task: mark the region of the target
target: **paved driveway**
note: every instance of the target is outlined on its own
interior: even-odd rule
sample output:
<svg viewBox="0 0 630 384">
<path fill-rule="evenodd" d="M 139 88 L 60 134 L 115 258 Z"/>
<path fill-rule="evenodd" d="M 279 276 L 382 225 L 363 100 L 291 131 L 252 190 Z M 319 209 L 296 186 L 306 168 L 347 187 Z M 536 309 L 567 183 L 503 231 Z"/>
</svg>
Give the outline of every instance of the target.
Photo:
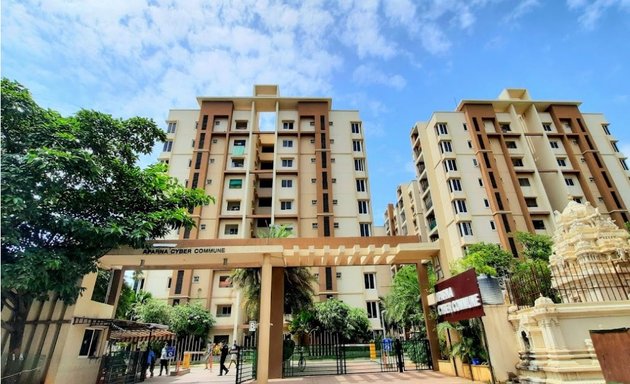
<svg viewBox="0 0 630 384">
<path fill-rule="evenodd" d="M 402 373 L 351 374 L 339 376 L 317 376 L 270 380 L 270 383 L 283 384 L 331 384 L 374 383 L 401 384 L 424 383 L 453 384 L 471 384 L 472 382 L 466 379 L 444 375 L 438 372 L 428 371 L 413 371 Z M 218 368 L 214 367 L 213 371 L 204 370 L 203 366 L 200 367 L 194 366 L 189 374 L 176 377 L 156 376 L 152 378 L 148 378 L 145 382 L 150 384 L 157 383 L 189 384 L 196 383 L 235 383 L 235 370 L 231 370 L 226 376 L 218 376 Z"/>
</svg>

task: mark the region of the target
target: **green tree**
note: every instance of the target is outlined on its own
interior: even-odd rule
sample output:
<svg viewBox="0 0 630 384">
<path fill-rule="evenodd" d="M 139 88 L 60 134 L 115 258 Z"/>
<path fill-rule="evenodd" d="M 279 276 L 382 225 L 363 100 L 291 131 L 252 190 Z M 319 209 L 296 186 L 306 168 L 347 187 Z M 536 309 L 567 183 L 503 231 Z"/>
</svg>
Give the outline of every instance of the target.
<svg viewBox="0 0 630 384">
<path fill-rule="evenodd" d="M 458 260 L 451 268 L 453 273 L 459 273 L 471 268 L 475 268 L 477 274 L 485 274 L 489 276 L 495 276 L 502 277 L 507 276 L 514 263 L 514 259 L 512 254 L 502 249 L 500 245 L 482 242 L 469 245 L 467 253 L 463 258 Z"/>
<path fill-rule="evenodd" d="M 424 328 L 424 320 L 421 302 L 421 298 L 417 270 L 415 265 L 406 265 L 399 269 L 394 277 L 391 290 L 384 299 L 384 316 L 386 321 L 391 324 L 396 324 L 408 330 L 413 327 L 418 327 L 417 331 L 421 333 Z M 433 288 L 437 279 L 435 274 L 431 269 L 429 272 L 429 286 Z"/>
<path fill-rule="evenodd" d="M 120 319 L 130 319 L 133 315 L 133 309 L 135 302 L 136 293 L 127 282 L 124 282 L 121 288 L 121 292 L 118 300 L 118 304 L 116 308 L 115 318 Z"/>
<path fill-rule="evenodd" d="M 206 309 L 197 303 L 188 303 L 173 307 L 171 313 L 171 323 L 170 321 L 171 330 L 179 336 L 192 335 L 199 337 L 207 338 L 208 333 L 215 323 L 215 319 L 210 315 Z"/>
<path fill-rule="evenodd" d="M 548 263 L 552 250 L 553 241 L 550 236 L 546 235 L 526 232 L 516 232 L 516 240 L 523 245 L 523 254 L 526 258 L 534 260 L 541 260 Z"/>
<path fill-rule="evenodd" d="M 325 301 L 316 303 L 315 306 L 315 310 L 316 318 L 320 326 L 320 329 L 328 332 L 339 333 L 346 339 L 350 337 L 348 315 L 349 317 L 350 307 L 345 303 L 333 298 L 332 298 Z"/>
<path fill-rule="evenodd" d="M 144 323 L 153 323 L 165 325 L 171 325 L 172 307 L 166 304 L 165 302 L 151 298 L 144 303 L 137 306 L 136 308 L 137 320 Z"/>
<path fill-rule="evenodd" d="M 362 343 L 367 341 L 372 338 L 371 324 L 368 318 L 366 310 L 361 308 L 350 308 L 348 315 L 349 339 L 353 342 Z"/>
<path fill-rule="evenodd" d="M 82 110 L 69 117 L 63 117 L 55 111 L 43 109 L 34 102 L 28 90 L 18 83 L 3 78 L 1 96 L 1 152 L 2 304 L 12 310 L 12 317 L 1 325 L 10 335 L 9 350 L 19 353 L 24 331 L 24 324 L 32 303 L 36 299 L 46 300 L 52 294 L 69 304 L 74 303 L 83 288 L 77 284 L 85 274 L 96 271 L 98 258 L 119 246 L 144 247 L 148 239 L 161 238 L 171 230 L 195 225 L 187 210 L 212 201 L 201 189 L 188 190 L 166 174 L 166 165 L 160 164 L 143 169 L 136 165 L 139 154 L 149 154 L 156 142 L 165 140 L 165 134 L 152 120 L 136 117 L 124 120 L 94 111 Z"/>
<path fill-rule="evenodd" d="M 313 286 L 315 279 L 308 268 L 302 267 L 286 267 L 284 271 L 284 313 L 297 313 L 303 309 L 308 308 L 314 303 L 312 298 L 315 293 Z M 261 280 L 261 272 L 260 268 L 245 268 L 243 269 L 235 269 L 232 273 L 230 279 L 236 286 L 240 288 L 243 294 L 245 311 L 249 318 L 253 320 L 258 319 L 260 298 Z M 285 238 L 291 236 L 292 232 L 286 225 L 273 225 L 266 229 L 258 232 L 258 238 Z"/>
</svg>

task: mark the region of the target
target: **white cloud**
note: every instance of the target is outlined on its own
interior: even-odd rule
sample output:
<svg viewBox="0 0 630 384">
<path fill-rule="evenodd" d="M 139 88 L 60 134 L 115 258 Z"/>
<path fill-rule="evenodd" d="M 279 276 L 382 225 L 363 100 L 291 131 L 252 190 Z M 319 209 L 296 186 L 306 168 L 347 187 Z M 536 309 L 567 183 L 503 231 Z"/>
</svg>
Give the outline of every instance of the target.
<svg viewBox="0 0 630 384">
<path fill-rule="evenodd" d="M 593 29 L 606 12 L 610 11 L 615 8 L 624 12 L 630 13 L 630 0 L 596 0 L 592 1 L 580 0 L 567 0 L 567 6 L 572 10 L 580 12 L 578 19 L 579 23 L 586 29 Z"/>
<path fill-rule="evenodd" d="M 406 85 L 406 80 L 400 75 L 390 75 L 383 72 L 370 65 L 359 65 L 353 73 L 353 80 L 359 84 L 378 84 L 400 89 L 404 88 Z"/>
<path fill-rule="evenodd" d="M 526 14 L 530 12 L 537 7 L 540 6 L 539 0 L 521 0 L 517 6 L 513 8 L 511 12 L 504 17 L 503 21 L 506 23 L 514 23 L 519 19 Z"/>
</svg>

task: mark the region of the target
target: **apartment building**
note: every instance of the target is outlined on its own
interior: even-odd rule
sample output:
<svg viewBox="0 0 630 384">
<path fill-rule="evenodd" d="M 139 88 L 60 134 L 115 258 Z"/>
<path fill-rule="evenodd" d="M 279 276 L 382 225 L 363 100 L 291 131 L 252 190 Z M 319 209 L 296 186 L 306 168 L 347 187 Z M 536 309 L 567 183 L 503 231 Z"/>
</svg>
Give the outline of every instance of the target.
<svg viewBox="0 0 630 384">
<path fill-rule="evenodd" d="M 514 237 L 517 231 L 551 234 L 555 231 L 553 217 L 556 211 L 562 212 L 569 201 L 587 202 L 609 216 L 620 226 L 629 220 L 630 188 L 628 166 L 610 131 L 608 122 L 602 113 L 582 113 L 579 101 L 533 101 L 526 89 L 505 89 L 496 100 L 462 100 L 454 112 L 434 112 L 429 121 L 416 123 L 410 133 L 415 167 L 420 188 L 421 206 L 428 241 L 444 240 L 440 259 L 434 262 L 440 276 L 448 276 L 448 263 L 462 256 L 470 243 L 482 242 L 497 243 L 517 256 L 520 250 Z"/>
<path fill-rule="evenodd" d="M 389 203 L 384 214 L 384 228 L 387 236 L 404 236 L 415 235 L 421 240 L 426 237 L 427 233 L 425 224 L 419 208 L 421 204 L 420 189 L 417 180 L 413 180 L 408 183 L 398 185 L 396 194 L 397 198 L 395 204 Z"/>
<path fill-rule="evenodd" d="M 192 214 L 198 226 L 194 229 L 171 234 L 170 239 L 249 239 L 259 237 L 272 225 L 285 225 L 291 229 L 294 237 L 305 238 L 350 237 L 367 237 L 373 235 L 372 212 L 363 128 L 358 111 L 332 110 L 332 100 L 328 98 L 281 97 L 276 85 L 255 85 L 252 97 L 198 97 L 199 110 L 170 110 L 167 122 L 167 139 L 158 160 L 169 164 L 169 173 L 191 188 L 201 188 L 216 199 L 216 203 L 195 209 Z M 172 305 L 193 301 L 201 302 L 218 319 L 213 331 L 217 341 L 230 335 L 237 337 L 238 330 L 246 327 L 247 320 L 240 309 L 242 302 L 238 291 L 231 286 L 229 279 L 230 270 L 181 269 L 169 271 L 145 271 L 142 287 L 158 298 L 166 300 Z M 335 297 L 353 306 L 366 309 L 374 329 L 381 329 L 378 301 L 392 283 L 388 266 L 328 267 L 311 268 L 318 280 L 316 301 Z"/>
</svg>

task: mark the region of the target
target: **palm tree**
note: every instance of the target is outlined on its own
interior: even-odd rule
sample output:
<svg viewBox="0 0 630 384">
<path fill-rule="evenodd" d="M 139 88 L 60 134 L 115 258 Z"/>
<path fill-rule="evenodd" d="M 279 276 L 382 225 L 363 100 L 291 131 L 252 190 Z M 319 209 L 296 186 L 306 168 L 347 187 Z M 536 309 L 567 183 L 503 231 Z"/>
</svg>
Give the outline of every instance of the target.
<svg viewBox="0 0 630 384">
<path fill-rule="evenodd" d="M 309 269 L 304 267 L 288 267 L 284 269 L 284 313 L 296 313 L 303 309 L 310 307 L 313 303 L 313 296 L 315 292 L 312 284 L 315 280 Z M 235 269 L 230 277 L 231 281 L 242 290 L 245 303 L 245 311 L 249 319 L 258 319 L 261 283 L 261 273 L 260 268 L 247 268 L 243 269 Z M 258 233 L 258 238 L 285 238 L 290 236 L 292 232 L 286 225 L 272 225 L 265 230 Z"/>
</svg>

